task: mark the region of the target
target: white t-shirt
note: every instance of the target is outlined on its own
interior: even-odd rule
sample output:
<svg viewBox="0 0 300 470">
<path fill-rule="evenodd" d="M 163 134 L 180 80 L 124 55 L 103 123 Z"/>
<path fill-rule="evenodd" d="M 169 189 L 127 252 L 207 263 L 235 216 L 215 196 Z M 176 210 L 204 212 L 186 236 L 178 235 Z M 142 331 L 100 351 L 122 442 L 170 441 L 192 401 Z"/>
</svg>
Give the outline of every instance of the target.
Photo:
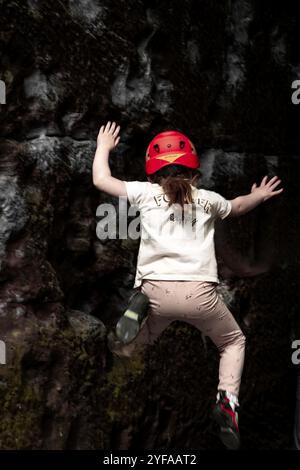
<svg viewBox="0 0 300 470">
<path fill-rule="evenodd" d="M 217 218 L 225 218 L 231 212 L 231 203 L 219 194 L 213 191 L 192 187 L 192 194 L 193 204 L 186 204 L 184 212 L 179 204 L 168 206 L 168 200 L 160 185 L 156 183 L 133 181 L 125 181 L 129 203 L 134 206 L 140 213 L 140 220 L 141 232 L 134 287 L 139 287 L 144 279 L 169 280 L 196 280 L 211 281 L 219 283 L 214 243 L 214 223 Z"/>
</svg>

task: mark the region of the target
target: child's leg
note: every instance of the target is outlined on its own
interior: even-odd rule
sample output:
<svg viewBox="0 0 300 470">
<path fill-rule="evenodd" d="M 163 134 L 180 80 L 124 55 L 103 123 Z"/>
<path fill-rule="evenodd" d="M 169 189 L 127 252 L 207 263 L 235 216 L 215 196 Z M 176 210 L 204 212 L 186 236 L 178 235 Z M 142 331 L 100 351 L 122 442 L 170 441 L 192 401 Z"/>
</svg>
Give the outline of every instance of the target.
<svg viewBox="0 0 300 470">
<path fill-rule="evenodd" d="M 153 344 L 160 335 L 169 325 L 173 320 L 173 318 L 161 316 L 159 311 L 160 303 L 161 290 L 159 287 L 159 281 L 151 281 L 151 284 L 145 279 L 141 286 L 141 292 L 148 296 L 150 301 L 149 304 L 149 313 L 142 323 L 140 330 L 135 338 L 127 344 L 119 343 L 110 348 L 115 354 L 121 357 L 130 357 L 134 354 L 143 351 L 147 344 Z M 156 288 L 155 292 L 152 291 L 153 284 Z"/>
<path fill-rule="evenodd" d="M 238 324 L 225 304 L 219 297 L 214 283 L 204 282 L 199 284 L 191 290 L 191 297 L 189 297 L 188 307 L 191 312 L 185 320 L 195 326 L 212 340 L 218 348 L 220 353 L 219 378 L 218 390 L 224 390 L 238 397 L 240 386 L 244 362 L 245 346 L 245 337 Z"/>
<path fill-rule="evenodd" d="M 120 357 L 130 357 L 134 354 L 143 351 L 147 344 L 153 344 L 160 335 L 164 329 L 168 327 L 172 320 L 165 318 L 161 317 L 157 318 L 154 313 L 150 311 L 148 317 L 144 321 L 138 334 L 133 340 L 126 344 L 120 343 L 110 348 L 114 353 Z"/>
</svg>

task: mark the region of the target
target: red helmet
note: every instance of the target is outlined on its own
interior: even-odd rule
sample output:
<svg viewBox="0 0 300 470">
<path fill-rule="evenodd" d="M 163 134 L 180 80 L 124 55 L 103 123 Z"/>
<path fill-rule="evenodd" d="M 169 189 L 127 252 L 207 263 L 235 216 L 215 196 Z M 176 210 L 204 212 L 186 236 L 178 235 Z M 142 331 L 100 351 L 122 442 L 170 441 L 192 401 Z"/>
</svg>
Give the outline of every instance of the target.
<svg viewBox="0 0 300 470">
<path fill-rule="evenodd" d="M 200 161 L 193 144 L 185 135 L 177 131 L 167 131 L 160 133 L 154 137 L 148 146 L 146 153 L 146 173 L 150 174 L 154 173 L 164 166 L 172 164 L 179 164 L 191 168 L 196 168 L 200 167 Z"/>
</svg>

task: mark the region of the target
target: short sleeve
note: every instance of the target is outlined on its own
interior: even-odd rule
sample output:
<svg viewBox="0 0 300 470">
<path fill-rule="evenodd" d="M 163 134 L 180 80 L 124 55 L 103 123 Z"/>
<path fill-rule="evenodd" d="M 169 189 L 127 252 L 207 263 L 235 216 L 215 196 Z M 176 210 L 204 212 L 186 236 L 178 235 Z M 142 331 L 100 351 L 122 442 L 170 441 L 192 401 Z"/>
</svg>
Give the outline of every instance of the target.
<svg viewBox="0 0 300 470">
<path fill-rule="evenodd" d="M 231 211 L 232 207 L 230 200 L 225 199 L 224 197 L 219 194 L 215 192 L 211 191 L 211 198 L 212 212 L 214 216 L 223 219 L 227 217 Z"/>
<path fill-rule="evenodd" d="M 128 200 L 131 205 L 135 205 L 139 206 L 143 203 L 145 195 L 148 189 L 148 182 L 132 181 L 124 181 L 126 188 Z"/>
</svg>

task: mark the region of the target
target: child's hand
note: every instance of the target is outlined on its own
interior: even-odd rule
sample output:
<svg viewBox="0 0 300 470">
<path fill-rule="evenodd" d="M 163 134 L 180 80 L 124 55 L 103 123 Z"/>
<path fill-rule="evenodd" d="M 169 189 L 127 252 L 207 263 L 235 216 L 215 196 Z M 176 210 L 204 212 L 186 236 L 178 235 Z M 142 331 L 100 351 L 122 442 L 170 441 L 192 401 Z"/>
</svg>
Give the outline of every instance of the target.
<svg viewBox="0 0 300 470">
<path fill-rule="evenodd" d="M 118 134 L 120 130 L 120 126 L 116 127 L 116 123 L 114 121 L 111 125 L 111 123 L 109 120 L 106 125 L 107 126 L 102 125 L 99 132 L 97 139 L 97 146 L 98 148 L 101 144 L 101 147 L 105 148 L 109 151 L 110 151 L 116 147 L 120 139 L 120 135 L 119 137 Z"/>
<path fill-rule="evenodd" d="M 259 187 L 257 187 L 256 183 L 253 184 L 251 189 L 251 193 L 255 193 L 260 192 L 263 198 L 263 202 L 270 198 L 281 193 L 283 190 L 283 188 L 280 189 L 275 191 L 275 189 L 281 182 L 281 180 L 276 176 L 272 177 L 268 183 L 267 180 L 268 176 L 265 176 L 262 180 L 262 181 Z"/>
</svg>

